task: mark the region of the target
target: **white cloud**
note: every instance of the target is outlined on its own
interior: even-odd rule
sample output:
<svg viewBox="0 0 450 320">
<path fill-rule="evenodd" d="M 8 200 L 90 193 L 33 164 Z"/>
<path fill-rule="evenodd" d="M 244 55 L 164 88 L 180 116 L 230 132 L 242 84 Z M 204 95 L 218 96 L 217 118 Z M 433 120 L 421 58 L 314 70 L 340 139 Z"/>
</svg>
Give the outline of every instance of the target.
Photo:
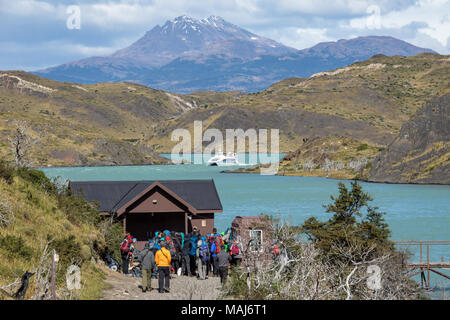
<svg viewBox="0 0 450 320">
<path fill-rule="evenodd" d="M 318 0 L 314 1 L 302 0 L 279 0 L 277 3 L 277 7 L 279 11 L 289 11 L 304 14 L 308 14 L 324 16 L 334 16 L 338 15 L 341 16 L 346 15 L 361 14 L 365 12 L 367 7 L 371 4 L 372 1 L 354 0 Z"/>
<path fill-rule="evenodd" d="M 56 10 L 55 6 L 49 3 L 44 1 L 26 0 L 14 0 L 16 1 L 0 0 L 0 12 L 1 12 L 18 16 L 29 16 L 43 14 L 47 14 L 55 12 Z"/>
<path fill-rule="evenodd" d="M 80 44 L 65 44 L 60 47 L 67 52 L 71 52 L 73 54 L 79 54 L 85 56 L 102 56 L 111 54 L 119 48 L 115 48 L 99 46 L 87 46 Z"/>
<path fill-rule="evenodd" d="M 18 19 L 24 19 L 35 18 L 40 19 L 61 20 L 65 20 L 67 16 L 66 11 L 66 6 L 59 4 L 55 5 L 47 1 L 25 0 L 16 0 L 12 1 L 6 0 L 0 0 L 0 13 L 2 13 L 10 16 L 14 16 Z"/>
<path fill-rule="evenodd" d="M 177 16 L 184 14 L 200 19 L 213 15 L 217 15 L 252 32 L 275 40 L 289 46 L 299 49 L 310 47 L 320 42 L 333 41 L 367 35 L 390 35 L 422 47 L 430 48 L 445 54 L 450 53 L 450 0 L 282 0 L 133 0 L 0 0 L 0 20 L 6 32 L 0 33 L 0 42 L 9 42 L 17 44 L 4 51 L 3 64 L 21 60 L 20 65 L 26 65 L 26 59 L 30 61 L 29 65 L 35 65 L 44 60 L 60 63 L 93 55 L 104 55 L 109 54 L 132 43 L 153 27 Z M 67 6 L 75 4 L 81 6 L 81 30 L 67 32 L 66 28 Z M 379 24 L 369 21 L 371 14 L 366 10 L 374 5 L 378 6 L 380 14 Z M 7 50 L 9 59 L 5 60 Z"/>
<path fill-rule="evenodd" d="M 298 49 L 302 49 L 311 47 L 315 45 L 319 42 L 332 41 L 333 39 L 327 36 L 327 28 L 285 28 L 279 30 L 268 32 L 262 33 L 263 36 L 274 39 L 288 46 Z"/>
<path fill-rule="evenodd" d="M 380 29 L 389 30 L 398 30 L 413 24 L 419 25 L 422 24 L 426 26 L 416 29 L 416 36 L 410 39 L 404 39 L 413 41 L 420 38 L 417 33 L 422 33 L 438 41 L 444 48 L 448 46 L 448 38 L 450 35 L 450 21 L 449 17 L 450 11 L 450 0 L 420 0 L 413 5 L 401 10 L 397 10 L 381 14 L 379 18 Z M 367 29 L 369 25 L 368 20 L 370 16 L 352 19 L 348 22 L 343 23 L 342 27 L 353 29 Z"/>
</svg>

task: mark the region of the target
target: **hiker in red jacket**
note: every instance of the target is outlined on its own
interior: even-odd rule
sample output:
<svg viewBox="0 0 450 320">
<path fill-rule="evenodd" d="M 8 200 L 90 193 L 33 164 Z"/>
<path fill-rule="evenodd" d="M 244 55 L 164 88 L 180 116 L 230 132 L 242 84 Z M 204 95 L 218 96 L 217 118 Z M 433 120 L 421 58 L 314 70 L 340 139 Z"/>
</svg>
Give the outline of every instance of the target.
<svg viewBox="0 0 450 320">
<path fill-rule="evenodd" d="M 232 245 L 231 247 L 230 254 L 232 258 L 232 260 L 231 264 L 234 266 L 239 266 L 242 259 L 242 258 L 240 254 L 240 248 L 239 250 L 238 242 L 235 240 Z"/>
<path fill-rule="evenodd" d="M 129 261 L 131 248 L 132 242 L 132 237 L 129 233 L 125 235 L 124 239 L 121 244 L 120 249 L 122 260 L 122 273 L 128 275 L 129 273 Z"/>
<path fill-rule="evenodd" d="M 279 257 L 280 253 L 280 249 L 277 243 L 274 240 L 272 247 L 272 249 L 273 259 L 277 259 Z"/>
</svg>

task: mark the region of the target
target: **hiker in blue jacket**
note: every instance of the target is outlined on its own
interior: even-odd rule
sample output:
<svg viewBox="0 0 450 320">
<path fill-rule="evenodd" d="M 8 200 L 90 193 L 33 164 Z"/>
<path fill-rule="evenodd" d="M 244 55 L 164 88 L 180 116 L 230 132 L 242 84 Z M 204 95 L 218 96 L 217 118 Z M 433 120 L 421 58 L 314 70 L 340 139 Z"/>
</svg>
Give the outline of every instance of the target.
<svg viewBox="0 0 450 320">
<path fill-rule="evenodd" d="M 161 249 L 160 242 L 159 244 L 161 237 L 161 233 L 157 231 L 156 233 L 155 231 L 155 236 L 151 241 L 152 246 L 150 246 L 150 248 L 154 255 L 157 254 L 155 253 Z M 158 268 L 157 267 L 155 263 L 155 267 L 153 269 L 152 278 L 156 279 L 157 277 Z M 149 241 L 150 243 L 150 240 Z"/>
<path fill-rule="evenodd" d="M 199 245 L 197 249 L 197 255 L 196 253 L 197 258 L 198 274 L 198 279 L 203 280 L 207 279 L 207 262 L 208 262 L 210 258 L 210 254 L 208 248 L 206 237 L 202 237 L 199 241 Z"/>
<path fill-rule="evenodd" d="M 191 244 L 191 248 L 189 252 L 190 258 L 190 266 L 191 276 L 195 276 L 196 274 L 196 254 L 198 243 L 199 238 L 198 237 L 195 233 L 193 233 L 190 239 Z"/>
<path fill-rule="evenodd" d="M 191 247 L 190 234 L 187 234 L 185 238 L 184 237 L 184 242 L 182 246 L 182 252 L 181 250 L 182 260 L 182 274 L 188 275 L 188 277 L 191 273 L 190 265 L 190 255 Z"/>
<path fill-rule="evenodd" d="M 217 261 L 216 256 L 217 258 L 216 250 L 217 252 L 216 242 L 214 241 L 211 242 L 211 246 L 210 253 L 211 253 L 210 258 L 210 263 L 212 264 L 213 268 L 213 275 L 216 276 L 219 274 L 217 265 Z"/>
</svg>

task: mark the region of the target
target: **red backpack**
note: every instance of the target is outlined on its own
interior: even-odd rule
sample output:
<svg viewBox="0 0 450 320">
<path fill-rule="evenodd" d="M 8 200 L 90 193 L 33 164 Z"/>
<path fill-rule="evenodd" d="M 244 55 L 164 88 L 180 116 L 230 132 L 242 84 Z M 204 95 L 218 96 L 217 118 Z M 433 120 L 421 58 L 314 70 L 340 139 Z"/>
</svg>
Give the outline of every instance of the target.
<svg viewBox="0 0 450 320">
<path fill-rule="evenodd" d="M 130 243 L 131 243 L 127 237 L 126 239 L 124 239 L 120 247 L 120 251 L 124 253 L 127 253 L 129 250 Z"/>
<path fill-rule="evenodd" d="M 216 253 L 219 253 L 222 245 L 223 245 L 223 241 L 221 237 L 219 236 L 217 236 L 215 240 L 216 248 Z"/>
<path fill-rule="evenodd" d="M 239 255 L 240 252 L 238 247 L 235 245 L 233 245 L 231 249 L 231 254 L 234 255 Z"/>
</svg>

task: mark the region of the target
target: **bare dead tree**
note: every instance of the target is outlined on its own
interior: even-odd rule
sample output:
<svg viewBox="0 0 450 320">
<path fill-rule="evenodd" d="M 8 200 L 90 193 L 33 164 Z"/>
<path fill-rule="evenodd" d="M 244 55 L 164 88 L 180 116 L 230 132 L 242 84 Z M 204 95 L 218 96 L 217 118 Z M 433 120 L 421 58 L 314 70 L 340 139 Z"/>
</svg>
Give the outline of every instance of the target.
<svg viewBox="0 0 450 320">
<path fill-rule="evenodd" d="M 246 264 L 238 271 L 234 281 L 246 281 L 246 292 L 238 293 L 248 299 L 316 300 L 329 299 L 335 300 L 342 299 L 380 299 L 385 300 L 404 299 L 415 299 L 419 297 L 420 287 L 410 278 L 411 274 L 406 267 L 404 256 L 399 252 L 387 250 L 386 252 L 379 253 L 374 246 L 366 246 L 349 238 L 345 245 L 337 242 L 333 244 L 333 249 L 341 258 L 337 260 L 327 256 L 312 242 L 302 242 L 299 238 L 300 232 L 286 224 L 274 226 L 274 237 L 280 249 L 280 254 L 272 259 L 266 260 L 256 268 Z M 376 266 L 380 271 L 379 275 L 381 283 L 381 287 L 375 287 L 368 285 L 368 281 L 372 274 L 368 272 L 370 266 Z M 242 255 L 247 255 L 252 253 L 245 250 Z M 230 285 L 229 294 L 234 289 Z M 234 282 L 234 288 L 238 287 Z"/>
<path fill-rule="evenodd" d="M 14 216 L 11 204 L 6 199 L 0 198 L 0 227 L 4 227 L 8 225 L 13 221 L 14 217 Z"/>
<path fill-rule="evenodd" d="M 49 250 L 49 246 L 50 242 L 46 242 L 44 246 L 42 255 L 41 256 L 39 264 L 35 271 L 36 275 L 35 282 L 35 289 L 34 294 L 32 298 L 34 300 L 46 300 L 50 299 L 50 281 L 49 279 L 51 275 L 50 268 L 51 270 L 51 250 Z"/>
<path fill-rule="evenodd" d="M 15 165 L 15 169 L 22 167 L 26 168 L 31 166 L 32 162 L 30 158 L 30 152 L 32 147 L 38 140 L 31 137 L 28 132 L 30 126 L 28 122 L 24 121 L 16 121 L 15 125 L 14 134 L 9 140 L 14 157 Z"/>
</svg>

